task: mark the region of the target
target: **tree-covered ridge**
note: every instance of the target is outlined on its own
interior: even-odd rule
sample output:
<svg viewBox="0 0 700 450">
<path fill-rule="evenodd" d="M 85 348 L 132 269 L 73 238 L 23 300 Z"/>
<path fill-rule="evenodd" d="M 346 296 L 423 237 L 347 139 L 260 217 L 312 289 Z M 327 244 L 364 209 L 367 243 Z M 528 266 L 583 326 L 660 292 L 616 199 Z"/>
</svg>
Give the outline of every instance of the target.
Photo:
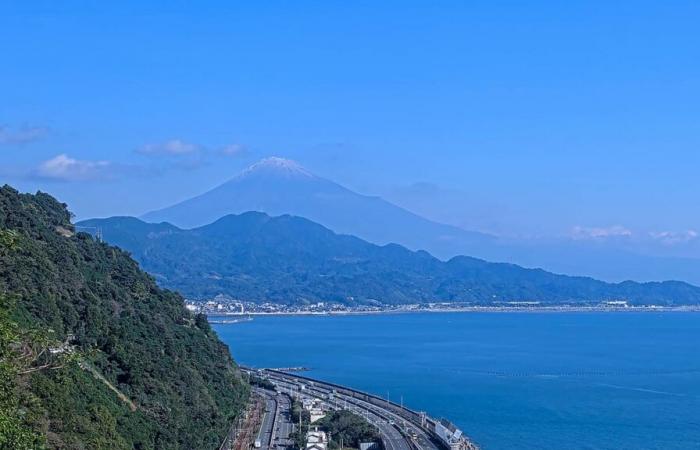
<svg viewBox="0 0 700 450">
<path fill-rule="evenodd" d="M 262 213 L 251 212 L 226 216 L 209 225 L 189 230 L 183 230 L 167 223 L 151 224 L 129 217 L 88 220 L 81 224 L 100 228 L 105 239 L 128 250 L 162 285 L 194 298 L 213 297 L 221 292 L 245 301 L 274 301 L 284 303 L 328 301 L 351 303 L 381 302 L 399 304 L 442 301 L 487 304 L 506 301 L 539 301 L 545 303 L 596 303 L 608 300 L 628 300 L 635 304 L 657 304 L 661 305 L 700 304 L 700 288 L 681 282 L 639 283 L 632 282 L 608 283 L 589 278 L 559 275 L 536 269 L 528 269 L 512 264 L 493 263 L 465 256 L 442 261 L 423 251 L 415 252 L 398 245 L 377 246 L 352 236 L 336 234 L 320 225 L 300 217 L 288 216 L 271 217 Z"/>
<path fill-rule="evenodd" d="M 65 205 L 46 194 L 21 194 L 7 185 L 0 189 L 0 294 L 2 301 L 0 319 L 0 367 L 2 378 L 0 393 L 0 448 L 37 448 L 96 449 L 195 449 L 217 448 L 247 398 L 248 391 L 225 345 L 219 341 L 205 320 L 191 315 L 184 307 L 182 296 L 158 288 L 152 278 L 143 272 L 128 254 L 115 247 L 95 241 L 89 234 L 76 233 Z"/>
</svg>

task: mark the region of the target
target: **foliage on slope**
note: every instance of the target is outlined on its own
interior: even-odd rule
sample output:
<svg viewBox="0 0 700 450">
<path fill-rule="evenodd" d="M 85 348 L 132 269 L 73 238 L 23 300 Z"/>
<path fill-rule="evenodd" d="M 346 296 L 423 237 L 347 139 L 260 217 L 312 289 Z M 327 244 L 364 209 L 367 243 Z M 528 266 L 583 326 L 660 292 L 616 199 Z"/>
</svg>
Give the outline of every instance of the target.
<svg viewBox="0 0 700 450">
<path fill-rule="evenodd" d="M 330 449 L 352 448 L 359 449 L 362 442 L 380 442 L 380 434 L 377 428 L 362 417 L 347 410 L 330 411 L 325 417 L 314 423 L 310 424 L 310 412 L 302 407 L 302 403 L 296 399 L 292 399 L 291 410 L 291 419 L 294 424 L 301 423 L 301 428 L 297 427 L 290 436 L 296 448 L 304 448 L 306 444 L 306 433 L 311 429 L 316 427 L 326 432 L 331 437 Z"/>
<path fill-rule="evenodd" d="M 106 239 L 130 251 L 146 270 L 153 274 L 161 285 L 174 289 L 194 298 L 211 297 L 221 293 L 247 301 L 275 301 L 283 303 L 314 302 L 318 301 L 404 303 L 444 301 L 489 304 L 495 301 L 523 301 L 596 303 L 607 300 L 625 299 L 637 304 L 700 304 L 700 289 L 682 282 L 610 284 L 589 278 L 558 275 L 541 270 L 524 268 L 516 265 L 492 263 L 469 257 L 456 257 L 444 263 L 425 252 L 414 252 L 398 245 L 376 246 L 353 236 L 339 235 L 317 224 L 302 218 L 289 216 L 271 217 L 261 213 L 249 212 L 238 216 L 228 215 L 209 225 L 191 230 L 183 230 L 166 223 L 151 224 L 129 217 L 90 220 L 82 223 L 101 228 Z"/>
<path fill-rule="evenodd" d="M 0 189 L 0 378 L 0 448 L 141 449 L 197 449 L 216 448 L 247 398 L 248 390 L 226 348 L 215 336 L 205 319 L 194 317 L 184 308 L 182 296 L 163 290 L 124 252 L 117 248 L 97 242 L 86 233 L 75 233 L 66 207 L 47 194 L 21 194 L 6 185 Z"/>
<path fill-rule="evenodd" d="M 360 443 L 367 442 L 380 442 L 380 436 L 377 428 L 358 415 L 346 410 L 339 410 L 331 412 L 315 424 L 324 431 L 332 436 L 332 439 L 330 448 L 334 449 L 351 448 L 360 449 Z"/>
</svg>

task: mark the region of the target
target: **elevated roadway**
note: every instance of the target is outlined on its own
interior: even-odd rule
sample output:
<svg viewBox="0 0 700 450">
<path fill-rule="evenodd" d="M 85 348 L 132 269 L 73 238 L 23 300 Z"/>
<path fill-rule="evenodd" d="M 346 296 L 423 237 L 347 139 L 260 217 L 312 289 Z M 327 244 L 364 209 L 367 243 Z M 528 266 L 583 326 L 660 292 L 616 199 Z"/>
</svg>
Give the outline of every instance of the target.
<svg viewBox="0 0 700 450">
<path fill-rule="evenodd" d="M 465 438 L 453 442 L 442 439 L 435 431 L 437 421 L 427 416 L 363 392 L 289 373 L 268 369 L 257 372 L 266 378 L 276 386 L 278 392 L 283 392 L 291 395 L 319 399 L 333 409 L 344 409 L 349 410 L 363 417 L 378 428 L 386 450 L 469 450 L 478 448 Z"/>
</svg>

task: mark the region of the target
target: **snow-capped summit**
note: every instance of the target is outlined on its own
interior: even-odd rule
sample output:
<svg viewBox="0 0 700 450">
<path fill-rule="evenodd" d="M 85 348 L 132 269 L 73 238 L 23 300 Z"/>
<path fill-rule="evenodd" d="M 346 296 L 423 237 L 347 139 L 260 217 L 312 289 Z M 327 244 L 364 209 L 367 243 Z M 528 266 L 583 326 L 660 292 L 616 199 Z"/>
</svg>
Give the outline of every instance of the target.
<svg viewBox="0 0 700 450">
<path fill-rule="evenodd" d="M 409 212 L 380 198 L 361 195 L 321 176 L 316 176 L 295 161 L 278 157 L 268 157 L 254 164 L 233 178 L 206 192 L 171 206 L 144 214 L 143 220 L 154 223 L 165 222 L 184 228 L 194 228 L 209 224 L 228 214 L 239 214 L 250 211 L 260 211 L 272 216 L 289 214 L 303 217 L 323 225 L 338 233 L 354 235 L 377 244 L 399 243 L 414 249 L 427 249 L 439 256 L 452 257 L 464 248 L 474 252 L 484 244 L 491 242 L 492 237 L 433 222 Z"/>
<path fill-rule="evenodd" d="M 272 156 L 263 159 L 253 164 L 239 174 L 236 178 L 243 178 L 257 174 L 266 174 L 288 178 L 296 178 L 300 177 L 311 178 L 315 176 L 296 161 L 280 157 Z"/>
</svg>

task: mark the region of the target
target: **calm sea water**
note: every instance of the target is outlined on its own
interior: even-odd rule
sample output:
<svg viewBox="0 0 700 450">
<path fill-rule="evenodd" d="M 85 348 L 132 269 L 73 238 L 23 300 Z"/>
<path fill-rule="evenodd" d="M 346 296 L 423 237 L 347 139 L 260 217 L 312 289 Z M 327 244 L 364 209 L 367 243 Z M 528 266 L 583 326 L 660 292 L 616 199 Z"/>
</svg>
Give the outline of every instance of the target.
<svg viewBox="0 0 700 450">
<path fill-rule="evenodd" d="M 242 364 L 260 367 L 311 366 L 310 376 L 354 387 L 399 401 L 402 397 L 407 406 L 451 419 L 485 449 L 700 449 L 700 313 L 468 313 L 414 314 L 316 317 L 262 317 L 246 323 L 214 326 L 222 339 L 229 345 L 235 358 Z"/>
</svg>

